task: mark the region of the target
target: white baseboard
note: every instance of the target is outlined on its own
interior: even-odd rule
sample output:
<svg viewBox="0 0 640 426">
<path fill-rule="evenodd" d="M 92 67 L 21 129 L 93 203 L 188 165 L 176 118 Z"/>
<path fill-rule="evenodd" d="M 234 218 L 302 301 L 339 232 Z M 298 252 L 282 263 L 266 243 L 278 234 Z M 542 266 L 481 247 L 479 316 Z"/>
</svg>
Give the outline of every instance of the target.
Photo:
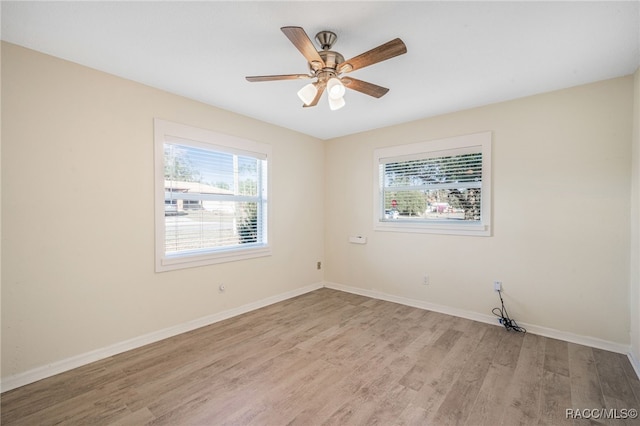
<svg viewBox="0 0 640 426">
<path fill-rule="evenodd" d="M 382 300 L 451 315 L 494 325 L 501 326 L 497 321 L 495 316 L 431 303 L 424 301 L 397 296 L 373 290 L 365 289 L 329 282 L 325 282 L 325 287 Z M 530 333 L 597 348 L 623 354 L 625 354 L 630 358 L 630 346 L 593 337 L 574 334 L 569 332 L 553 329 L 532 324 L 517 322 Z M 637 373 L 640 371 L 634 364 Z"/>
<path fill-rule="evenodd" d="M 183 333 L 249 312 L 276 303 L 316 290 L 323 287 L 323 283 L 317 283 L 273 296 L 235 308 L 190 321 L 140 336 L 99 349 L 78 355 L 11 376 L 3 377 L 0 382 L 0 391 L 4 392 L 72 369 L 134 349 Z"/>
<path fill-rule="evenodd" d="M 630 350 L 627 356 L 638 378 L 640 378 L 640 363 L 638 358 L 634 355 L 633 350 Z"/>
</svg>

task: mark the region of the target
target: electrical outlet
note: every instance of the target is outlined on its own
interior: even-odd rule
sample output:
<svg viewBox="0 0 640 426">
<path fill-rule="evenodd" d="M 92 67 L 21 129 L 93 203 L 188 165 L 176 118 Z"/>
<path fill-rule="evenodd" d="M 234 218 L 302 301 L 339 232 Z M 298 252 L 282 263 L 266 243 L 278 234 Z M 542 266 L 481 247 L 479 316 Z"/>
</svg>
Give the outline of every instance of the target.
<svg viewBox="0 0 640 426">
<path fill-rule="evenodd" d="M 423 285 L 429 285 L 430 279 L 429 281 L 429 276 L 428 274 L 424 274 L 423 279 Z"/>
<path fill-rule="evenodd" d="M 494 281 L 494 291 L 497 292 L 502 290 L 502 282 L 500 281 Z"/>
<path fill-rule="evenodd" d="M 317 270 L 321 270 L 322 265 L 320 260 L 319 262 L 318 260 L 317 265 Z"/>
</svg>

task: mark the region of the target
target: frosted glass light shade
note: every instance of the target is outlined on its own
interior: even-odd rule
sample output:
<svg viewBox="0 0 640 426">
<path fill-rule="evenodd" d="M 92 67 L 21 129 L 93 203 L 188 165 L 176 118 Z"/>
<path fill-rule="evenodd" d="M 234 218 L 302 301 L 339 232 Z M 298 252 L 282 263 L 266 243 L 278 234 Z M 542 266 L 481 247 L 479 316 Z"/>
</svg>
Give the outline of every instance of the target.
<svg viewBox="0 0 640 426">
<path fill-rule="evenodd" d="M 327 83 L 327 87 L 328 95 L 330 99 L 338 99 L 343 97 L 345 93 L 345 88 L 341 81 L 335 77 L 331 77 Z"/>
<path fill-rule="evenodd" d="M 298 97 L 300 98 L 305 105 L 309 105 L 314 99 L 317 93 L 317 89 L 314 84 L 311 83 L 306 85 L 301 89 L 297 92 Z"/>
<path fill-rule="evenodd" d="M 333 110 L 337 110 L 345 106 L 345 101 L 343 97 L 340 97 L 336 99 L 331 98 L 330 96 L 328 99 L 330 109 Z"/>
</svg>

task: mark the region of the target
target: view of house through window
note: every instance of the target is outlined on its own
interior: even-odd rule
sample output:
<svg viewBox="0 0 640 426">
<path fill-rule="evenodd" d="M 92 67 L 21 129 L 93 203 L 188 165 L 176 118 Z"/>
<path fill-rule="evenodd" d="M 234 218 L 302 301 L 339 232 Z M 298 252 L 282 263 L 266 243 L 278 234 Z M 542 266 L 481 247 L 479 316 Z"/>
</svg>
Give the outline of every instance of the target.
<svg viewBox="0 0 640 426">
<path fill-rule="evenodd" d="M 194 250 L 234 246 L 261 242 L 263 238 L 258 228 L 258 214 L 262 206 L 258 188 L 261 182 L 262 168 L 262 160 L 255 158 L 197 148 L 174 143 L 165 143 L 164 150 L 165 192 L 165 250 L 167 254 L 185 252 Z"/>
<path fill-rule="evenodd" d="M 162 139 L 162 146 L 156 149 L 162 148 L 162 186 L 161 191 L 164 203 L 161 219 L 162 224 L 156 228 L 161 252 L 160 266 L 184 263 L 194 259 L 201 265 L 204 257 L 213 256 L 219 260 L 237 260 L 229 257 L 239 252 L 266 247 L 267 243 L 266 221 L 267 207 L 267 158 L 263 153 L 249 152 L 230 146 L 210 144 L 201 140 L 197 141 L 165 134 Z"/>
</svg>

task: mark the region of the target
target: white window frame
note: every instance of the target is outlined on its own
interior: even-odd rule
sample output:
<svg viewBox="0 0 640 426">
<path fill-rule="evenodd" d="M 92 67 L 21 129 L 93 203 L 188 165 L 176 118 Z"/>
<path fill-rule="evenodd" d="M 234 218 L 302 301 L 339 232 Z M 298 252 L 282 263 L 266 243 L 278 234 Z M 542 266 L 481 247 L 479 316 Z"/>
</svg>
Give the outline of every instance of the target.
<svg viewBox="0 0 640 426">
<path fill-rule="evenodd" d="M 155 244 L 156 272 L 161 272 L 185 268 L 242 260 L 271 255 L 271 249 L 269 245 L 269 217 L 266 198 L 269 194 L 271 149 L 270 145 L 181 124 L 155 118 L 154 123 L 155 201 Z M 166 141 L 170 143 L 176 139 L 186 141 L 191 145 L 203 148 L 239 154 L 253 154 L 257 157 L 266 159 L 268 163 L 267 169 L 264 208 L 262 221 L 263 231 L 263 243 L 258 245 L 252 244 L 242 247 L 201 250 L 196 253 L 167 255 L 165 251 L 165 188 L 164 165 L 164 145 Z"/>
<path fill-rule="evenodd" d="M 373 222 L 375 231 L 383 231 L 415 233 L 451 234 L 455 235 L 492 236 L 491 156 L 492 132 L 482 132 L 473 134 L 382 148 L 374 150 L 373 167 L 374 172 L 373 203 Z M 428 220 L 386 220 L 382 195 L 382 187 L 384 183 L 380 178 L 380 165 L 385 162 L 389 162 L 396 159 L 400 161 L 404 160 L 440 156 L 454 155 L 466 150 L 479 150 L 482 154 L 481 215 L 480 221 Z"/>
</svg>

